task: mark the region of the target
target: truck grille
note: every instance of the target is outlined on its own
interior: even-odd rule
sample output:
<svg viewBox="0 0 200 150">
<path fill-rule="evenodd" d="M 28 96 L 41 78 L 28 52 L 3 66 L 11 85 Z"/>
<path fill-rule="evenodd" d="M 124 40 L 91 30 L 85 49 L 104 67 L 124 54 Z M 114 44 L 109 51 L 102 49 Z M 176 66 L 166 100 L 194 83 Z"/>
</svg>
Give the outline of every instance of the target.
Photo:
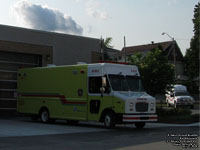
<svg viewBox="0 0 200 150">
<path fill-rule="evenodd" d="M 148 111 L 148 103 L 144 102 L 140 102 L 136 103 L 136 111 L 139 112 L 144 112 Z"/>
</svg>

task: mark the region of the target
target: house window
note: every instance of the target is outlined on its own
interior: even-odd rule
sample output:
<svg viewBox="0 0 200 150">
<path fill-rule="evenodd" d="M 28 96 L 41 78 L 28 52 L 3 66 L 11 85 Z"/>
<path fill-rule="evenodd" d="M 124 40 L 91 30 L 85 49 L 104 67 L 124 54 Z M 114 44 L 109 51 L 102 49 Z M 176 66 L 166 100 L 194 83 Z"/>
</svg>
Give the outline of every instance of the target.
<svg viewBox="0 0 200 150">
<path fill-rule="evenodd" d="M 118 59 L 121 60 L 122 58 L 122 56 L 118 56 Z"/>
</svg>

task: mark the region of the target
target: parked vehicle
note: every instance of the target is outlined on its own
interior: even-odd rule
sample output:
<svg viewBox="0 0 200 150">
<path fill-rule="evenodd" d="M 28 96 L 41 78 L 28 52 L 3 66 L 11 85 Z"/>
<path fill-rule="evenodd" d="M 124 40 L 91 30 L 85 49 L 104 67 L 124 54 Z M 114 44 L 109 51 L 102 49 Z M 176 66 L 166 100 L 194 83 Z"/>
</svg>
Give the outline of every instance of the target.
<svg viewBox="0 0 200 150">
<path fill-rule="evenodd" d="M 168 107 L 172 105 L 176 108 L 178 107 L 176 106 L 185 106 L 183 105 L 190 106 L 192 109 L 194 106 L 194 100 L 192 96 L 191 97 L 187 90 L 186 86 L 182 85 L 171 85 L 167 87 L 166 94 L 165 93 L 166 98 L 166 102 Z"/>
<path fill-rule="evenodd" d="M 44 67 L 20 69 L 18 73 L 18 96 L 17 111 L 21 113 L 28 114 L 35 117 L 35 118 L 40 117 L 41 121 L 45 123 L 52 119 L 64 119 L 70 122 L 87 121 L 95 121 L 104 122 L 105 128 L 112 128 L 118 123 L 135 123 L 136 127 L 143 128 L 147 122 L 157 121 L 156 108 L 156 102 L 154 98 L 146 93 L 143 88 L 139 72 L 137 67 L 132 65 L 113 64 L 105 63 L 101 63 L 97 64 L 83 64 L 67 66 L 48 67 Z"/>
</svg>

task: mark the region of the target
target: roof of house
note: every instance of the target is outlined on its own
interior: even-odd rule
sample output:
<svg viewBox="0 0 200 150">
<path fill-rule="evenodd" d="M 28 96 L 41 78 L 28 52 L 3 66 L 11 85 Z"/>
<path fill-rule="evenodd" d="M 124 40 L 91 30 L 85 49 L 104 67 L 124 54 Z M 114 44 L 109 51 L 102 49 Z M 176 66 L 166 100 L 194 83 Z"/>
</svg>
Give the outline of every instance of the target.
<svg viewBox="0 0 200 150">
<path fill-rule="evenodd" d="M 159 49 L 163 50 L 164 54 L 167 56 L 169 61 L 173 61 L 174 60 L 173 51 L 173 41 L 165 41 L 167 42 L 162 42 L 156 43 L 152 42 L 152 44 L 139 45 L 135 46 L 131 46 L 123 48 L 122 50 L 114 55 L 114 57 L 123 56 L 124 56 L 126 52 L 126 55 L 131 55 L 135 53 L 140 52 L 144 54 L 145 57 L 146 53 L 155 48 L 159 48 Z M 183 55 L 178 45 L 175 40 L 174 45 L 174 46 L 176 54 L 176 60 L 182 62 L 184 60 Z"/>
<path fill-rule="evenodd" d="M 119 52 L 118 55 L 123 54 L 124 54 L 124 53 L 126 49 L 126 53 L 127 55 L 130 54 L 138 52 L 147 52 L 154 48 L 156 48 L 160 46 L 162 47 L 163 51 L 164 51 L 170 46 L 173 44 L 173 41 L 167 41 L 165 42 L 155 43 L 143 45 L 132 46 L 123 48 L 122 51 Z"/>
</svg>

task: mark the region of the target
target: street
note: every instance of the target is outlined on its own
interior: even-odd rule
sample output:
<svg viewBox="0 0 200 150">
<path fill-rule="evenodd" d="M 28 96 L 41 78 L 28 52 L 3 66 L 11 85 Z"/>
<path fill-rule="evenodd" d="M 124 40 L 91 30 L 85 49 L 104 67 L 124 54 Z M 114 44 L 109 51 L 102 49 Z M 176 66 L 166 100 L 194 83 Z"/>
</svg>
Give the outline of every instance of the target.
<svg viewBox="0 0 200 150">
<path fill-rule="evenodd" d="M 93 150 L 112 149 L 122 150 L 138 149 L 136 150 L 151 149 L 165 150 L 172 149 L 183 149 L 182 145 L 177 145 L 177 143 L 173 143 L 173 141 L 179 139 L 183 136 L 186 136 L 194 141 L 192 145 L 195 147 L 200 144 L 199 135 L 199 129 L 200 123 L 196 123 L 188 125 L 169 124 L 153 123 L 148 123 L 144 129 L 136 129 L 134 125 L 120 125 L 113 129 L 105 129 L 102 123 L 88 123 L 82 122 L 77 125 L 67 125 L 65 121 L 58 121 L 53 124 L 43 124 L 38 121 L 34 122 L 28 118 L 23 118 L 10 118 L 0 119 L 0 149 L 4 150 L 13 149 L 21 150 L 48 149 L 66 149 L 70 150 L 81 149 Z M 178 143 L 183 145 L 185 143 Z M 197 148 L 191 148 L 194 149 L 199 149 Z"/>
</svg>

